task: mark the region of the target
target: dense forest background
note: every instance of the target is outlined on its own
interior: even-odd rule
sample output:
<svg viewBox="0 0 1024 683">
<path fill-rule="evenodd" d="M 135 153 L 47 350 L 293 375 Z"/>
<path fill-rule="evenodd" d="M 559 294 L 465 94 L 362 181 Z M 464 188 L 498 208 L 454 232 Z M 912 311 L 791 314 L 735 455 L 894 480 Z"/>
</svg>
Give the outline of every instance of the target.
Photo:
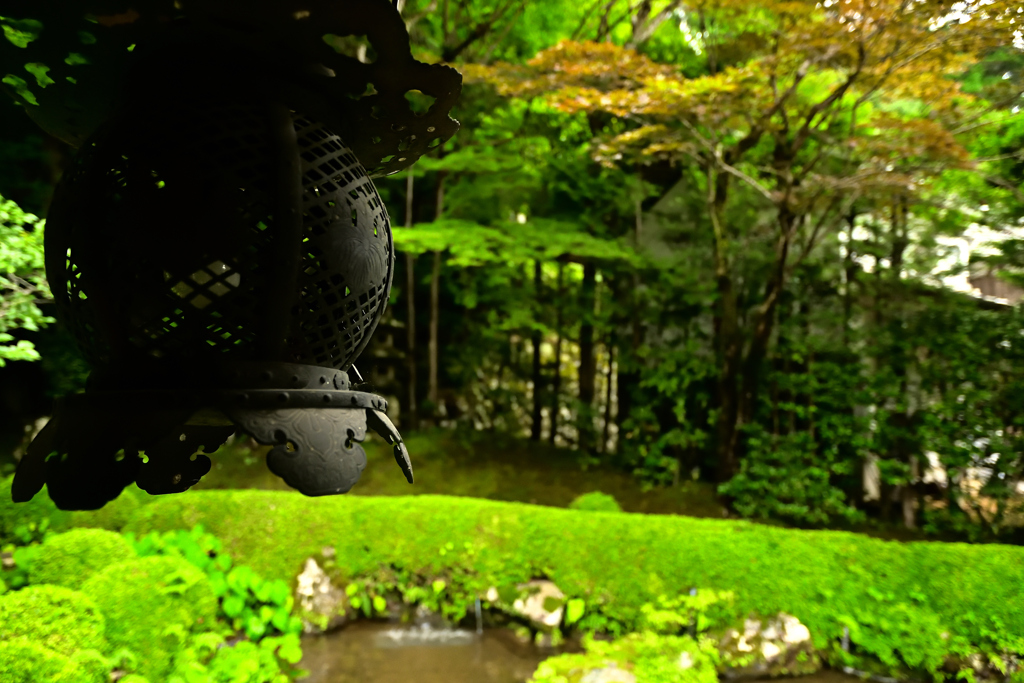
<svg viewBox="0 0 1024 683">
<path fill-rule="evenodd" d="M 692 479 L 711 483 L 738 514 L 804 526 L 852 526 L 871 520 L 971 539 L 1014 539 L 1024 521 L 1024 324 L 1019 304 L 1024 278 L 1024 61 L 1021 8 L 1007 2 L 708 0 L 548 0 L 398 0 L 419 60 L 454 63 L 466 76 L 457 136 L 411 170 L 376 183 L 389 208 L 399 259 L 390 306 L 373 343 L 357 364 L 370 389 L 389 396 L 403 430 L 494 430 L 572 450 L 581 465 L 627 470 L 649 487 L 672 487 Z M 49 412 L 53 396 L 81 387 L 87 370 L 58 324 L 10 331 L 23 359 L 38 351 L 40 362 L 10 361 L 0 371 L 6 451 L 15 449 L 26 425 Z M 0 106 L 0 194 L 38 216 L 72 151 L 41 134 L 14 103 Z M 26 287 L 42 264 L 0 254 L 0 271 L 21 272 Z M 335 48 L 373 60 L 372 44 L 326 36 Z M 2 221 L 31 236 L 35 224 L 8 207 Z"/>
</svg>

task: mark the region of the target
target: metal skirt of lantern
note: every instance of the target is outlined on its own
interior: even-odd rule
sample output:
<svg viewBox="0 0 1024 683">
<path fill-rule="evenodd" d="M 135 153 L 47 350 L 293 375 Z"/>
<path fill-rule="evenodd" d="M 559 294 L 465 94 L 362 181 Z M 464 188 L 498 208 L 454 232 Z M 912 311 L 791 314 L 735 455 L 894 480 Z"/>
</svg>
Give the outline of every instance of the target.
<svg viewBox="0 0 1024 683">
<path fill-rule="evenodd" d="M 184 492 L 211 469 L 210 454 L 238 429 L 271 448 L 266 464 L 287 483 L 307 495 L 343 494 L 358 480 L 367 458 L 359 445 L 370 428 L 394 446 L 396 460 L 411 483 L 410 458 L 380 396 L 353 390 L 347 372 L 369 341 L 389 298 L 395 258 L 389 220 L 371 178 L 398 172 L 455 133 L 459 125 L 447 115 L 461 91 L 461 76 L 449 67 L 427 65 L 412 59 L 405 24 L 388 0 L 228 0 L 196 2 L 149 0 L 130 4 L 82 0 L 44 14 L 31 2 L 4 11 L 29 28 L 17 59 L 46 67 L 47 80 L 9 88 L 44 129 L 80 148 L 56 189 L 47 222 L 45 265 L 59 315 L 94 368 L 84 393 L 64 397 L 20 464 L 11 491 L 16 502 L 31 499 L 46 483 L 50 497 L 63 509 L 98 509 L 132 482 L 152 494 Z M 415 113 L 406 97 L 412 91 L 435 99 L 428 111 Z"/>
</svg>

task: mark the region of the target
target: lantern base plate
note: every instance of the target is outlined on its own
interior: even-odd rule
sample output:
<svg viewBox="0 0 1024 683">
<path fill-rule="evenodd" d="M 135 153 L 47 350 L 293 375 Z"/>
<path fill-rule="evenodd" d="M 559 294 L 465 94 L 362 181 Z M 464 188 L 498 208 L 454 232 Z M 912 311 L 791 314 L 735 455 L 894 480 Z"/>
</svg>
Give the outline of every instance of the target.
<svg viewBox="0 0 1024 683">
<path fill-rule="evenodd" d="M 350 390 L 347 374 L 333 369 L 280 363 L 248 363 L 227 365 L 212 375 L 218 380 L 199 389 L 185 377 L 155 383 L 167 386 L 161 389 L 116 389 L 118 373 L 98 377 L 89 391 L 58 400 L 53 418 L 33 441 L 18 468 L 12 487 L 14 502 L 28 501 L 47 484 L 49 496 L 63 510 L 96 510 L 118 496 L 133 481 L 150 494 L 181 493 L 195 484 L 212 468 L 208 455 L 221 447 L 236 430 L 244 431 L 261 444 L 273 446 L 267 456 L 268 469 L 305 495 L 316 496 L 346 493 L 358 480 L 367 460 L 361 445 L 369 427 L 393 446 L 395 458 L 410 484 L 414 480 L 410 459 L 400 434 L 385 413 L 387 401 L 374 394 Z"/>
</svg>

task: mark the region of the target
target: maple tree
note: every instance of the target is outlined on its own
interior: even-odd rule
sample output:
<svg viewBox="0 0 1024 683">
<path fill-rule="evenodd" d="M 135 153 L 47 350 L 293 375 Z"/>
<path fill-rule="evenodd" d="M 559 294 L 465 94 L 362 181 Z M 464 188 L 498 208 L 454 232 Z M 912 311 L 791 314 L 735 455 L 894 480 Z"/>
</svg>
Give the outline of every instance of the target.
<svg viewBox="0 0 1024 683">
<path fill-rule="evenodd" d="M 737 468 L 741 428 L 752 421 L 761 381 L 760 373 L 775 328 L 776 308 L 789 276 L 826 237 L 841 228 L 851 213 L 912 204 L 928 193 L 929 182 L 949 169 L 974 169 L 978 164 L 959 136 L 989 116 L 993 105 L 965 91 L 954 77 L 1011 39 L 1019 8 L 1007 2 L 946 3 L 897 0 L 835 0 L 822 3 L 782 1 L 746 2 L 717 0 L 692 4 L 688 9 L 699 21 L 693 46 L 706 56 L 705 72 L 694 78 L 614 43 L 563 43 L 541 53 L 524 68 L 504 65 L 474 70 L 473 76 L 495 83 L 503 94 L 519 97 L 543 97 L 564 111 L 614 115 L 617 124 L 597 128 L 595 158 L 603 163 L 639 167 L 663 159 L 681 165 L 684 179 L 704 197 L 704 221 L 712 236 L 717 299 L 714 341 L 719 362 L 717 435 L 720 480 L 727 480 Z M 752 301 L 744 302 L 739 282 L 747 265 L 742 250 L 751 239 L 773 244 L 764 290 Z M 771 218 L 754 218 L 736 207 L 760 206 Z"/>
</svg>

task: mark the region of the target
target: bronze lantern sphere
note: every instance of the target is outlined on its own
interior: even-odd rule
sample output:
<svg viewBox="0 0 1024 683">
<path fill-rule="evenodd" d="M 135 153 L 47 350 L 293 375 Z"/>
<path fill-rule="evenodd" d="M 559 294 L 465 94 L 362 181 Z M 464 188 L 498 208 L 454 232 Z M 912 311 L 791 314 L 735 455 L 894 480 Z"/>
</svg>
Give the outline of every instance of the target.
<svg viewBox="0 0 1024 683">
<path fill-rule="evenodd" d="M 210 470 L 210 454 L 238 428 L 271 448 L 266 464 L 288 484 L 309 496 L 344 493 L 357 481 L 367 459 L 359 443 L 372 428 L 394 446 L 395 457 L 410 482 L 413 468 L 382 397 L 352 389 L 348 373 L 369 340 L 388 302 L 395 260 L 390 222 L 371 178 L 398 172 L 457 132 L 458 124 L 448 116 L 462 85 L 456 70 L 413 60 L 404 23 L 388 0 L 230 0 L 198 2 L 149 0 L 130 4 L 95 1 L 63 4 L 58 12 L 39 12 L 31 2 L 4 11 L 29 27 L 24 46 L 8 46 L 4 55 L 46 66 L 46 80 L 8 88 L 45 130 L 80 148 L 56 189 L 47 221 L 46 268 L 59 315 L 94 368 L 84 393 L 60 398 L 53 418 L 33 442 L 17 471 L 11 492 L 16 501 L 30 500 L 43 486 L 62 509 L 96 509 L 114 498 L 132 481 L 153 495 L 185 491 Z M 412 90 L 434 99 L 427 112 L 414 112 L 407 97 Z M 345 42 L 362 44 L 360 56 L 343 53 Z M 60 58 L 77 39 L 76 56 Z"/>
</svg>

